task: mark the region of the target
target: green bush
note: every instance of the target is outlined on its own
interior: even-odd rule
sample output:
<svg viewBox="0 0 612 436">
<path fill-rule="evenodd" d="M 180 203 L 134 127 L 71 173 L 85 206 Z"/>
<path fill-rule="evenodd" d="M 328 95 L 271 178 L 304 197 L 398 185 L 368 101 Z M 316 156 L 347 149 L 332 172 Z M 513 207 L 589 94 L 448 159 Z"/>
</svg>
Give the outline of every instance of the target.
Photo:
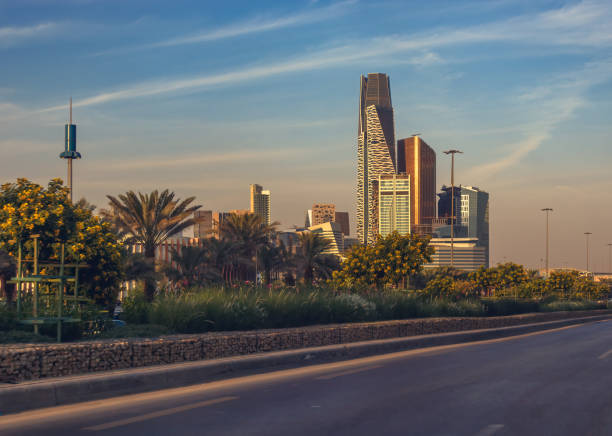
<svg viewBox="0 0 612 436">
<path fill-rule="evenodd" d="M 499 299 L 491 299 L 487 298 L 482 300 L 485 310 L 487 316 L 499 316 L 537 312 L 540 312 L 540 304 L 534 300 L 521 300 L 505 298 Z"/>
<path fill-rule="evenodd" d="M 21 343 L 43 343 L 52 342 L 53 338 L 46 336 L 33 333 L 33 332 L 21 330 L 10 330 L 6 331 L 0 331 L 0 344 Z"/>
<path fill-rule="evenodd" d="M 556 301 L 541 305 L 541 311 L 545 312 L 564 311 L 577 311 L 582 310 L 605 309 L 607 304 L 601 304 L 596 302 L 588 301 Z"/>
<path fill-rule="evenodd" d="M 173 333 L 171 330 L 164 326 L 151 324 L 129 324 L 122 326 L 116 326 L 101 333 L 95 336 L 94 339 L 103 339 L 126 338 L 152 338 Z"/>
</svg>

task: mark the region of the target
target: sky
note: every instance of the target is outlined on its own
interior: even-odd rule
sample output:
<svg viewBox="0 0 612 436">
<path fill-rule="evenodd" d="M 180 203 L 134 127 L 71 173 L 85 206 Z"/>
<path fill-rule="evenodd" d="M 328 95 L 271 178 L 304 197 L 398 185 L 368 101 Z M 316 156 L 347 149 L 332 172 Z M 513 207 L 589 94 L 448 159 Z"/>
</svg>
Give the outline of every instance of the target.
<svg viewBox="0 0 612 436">
<path fill-rule="evenodd" d="M 272 192 L 272 216 L 284 228 L 303 224 L 305 212 L 313 203 L 330 202 L 350 212 L 354 231 L 359 75 L 377 71 L 390 76 L 397 139 L 417 133 L 437 151 L 437 186 L 450 183 L 450 159 L 442 151 L 457 147 L 455 183 L 478 187 L 490 193 L 492 263 L 511 261 L 542 268 L 545 249 L 545 214 L 539 210 L 550 206 L 550 262 L 553 267 L 586 267 L 586 232 L 590 231 L 590 270 L 609 271 L 612 208 L 612 124 L 612 1 L 568 1 L 528 0 L 414 1 L 398 0 L 274 1 L 40 0 L 0 0 L 0 183 L 23 177 L 45 184 L 53 177 L 65 177 L 66 163 L 57 157 L 63 149 L 63 126 L 68 118 L 68 100 L 72 96 L 78 143 L 83 159 L 75 162 L 75 195 L 104 208 L 107 194 L 170 188 L 182 197 L 195 196 L 197 204 L 212 210 L 246 209 L 249 205 L 249 183 L 259 183 Z"/>
</svg>

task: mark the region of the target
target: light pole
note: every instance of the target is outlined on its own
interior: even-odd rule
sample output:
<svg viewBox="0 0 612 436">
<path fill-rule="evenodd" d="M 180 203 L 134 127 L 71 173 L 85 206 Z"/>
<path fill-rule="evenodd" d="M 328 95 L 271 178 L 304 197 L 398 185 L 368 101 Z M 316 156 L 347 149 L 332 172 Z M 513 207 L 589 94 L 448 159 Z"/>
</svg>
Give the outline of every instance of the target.
<svg viewBox="0 0 612 436">
<path fill-rule="evenodd" d="M 584 234 L 586 237 L 586 271 L 588 275 L 589 269 L 589 236 L 593 233 L 589 232 L 585 232 Z"/>
<path fill-rule="evenodd" d="M 454 225 L 455 221 L 454 202 L 454 162 L 455 154 L 463 152 L 455 149 L 444 151 L 445 154 L 450 154 L 452 159 L 451 168 L 451 265 L 449 266 L 454 267 Z"/>
<path fill-rule="evenodd" d="M 612 273 L 612 243 L 608 243 L 607 245 L 609 248 L 609 273 Z"/>
<path fill-rule="evenodd" d="M 546 262 L 545 267 L 546 275 L 548 278 L 549 274 L 549 213 L 553 211 L 553 209 L 551 208 L 544 208 L 540 210 L 546 212 L 546 251 L 545 249 L 546 257 Z"/>
</svg>

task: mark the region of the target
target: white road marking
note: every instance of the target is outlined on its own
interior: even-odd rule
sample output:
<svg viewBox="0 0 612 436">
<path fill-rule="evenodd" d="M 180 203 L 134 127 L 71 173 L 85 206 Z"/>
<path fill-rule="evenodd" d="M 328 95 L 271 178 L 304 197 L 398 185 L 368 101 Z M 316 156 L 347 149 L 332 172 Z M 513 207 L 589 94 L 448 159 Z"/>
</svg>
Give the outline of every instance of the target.
<svg viewBox="0 0 612 436">
<path fill-rule="evenodd" d="M 374 365 L 372 366 L 364 367 L 351 370 L 344 371 L 339 373 L 334 373 L 317 377 L 315 378 L 318 380 L 326 380 L 347 375 L 349 375 L 366 371 L 382 367 L 384 365 Z"/>
<path fill-rule="evenodd" d="M 114 421 L 107 423 L 84 428 L 84 430 L 97 431 L 113 428 L 126 425 L 133 423 L 140 422 L 159 417 L 166 416 L 177 413 L 197 408 L 221 403 L 238 399 L 240 397 L 232 396 L 228 396 L 204 401 L 173 408 L 163 410 L 147 414 L 125 419 Z"/>
<path fill-rule="evenodd" d="M 504 427 L 504 425 L 502 424 L 492 424 L 485 427 L 475 435 L 478 436 L 490 436 L 496 433 Z"/>
<path fill-rule="evenodd" d="M 598 359 L 605 359 L 607 357 L 612 354 L 612 349 L 604 353 L 599 356 Z"/>
</svg>

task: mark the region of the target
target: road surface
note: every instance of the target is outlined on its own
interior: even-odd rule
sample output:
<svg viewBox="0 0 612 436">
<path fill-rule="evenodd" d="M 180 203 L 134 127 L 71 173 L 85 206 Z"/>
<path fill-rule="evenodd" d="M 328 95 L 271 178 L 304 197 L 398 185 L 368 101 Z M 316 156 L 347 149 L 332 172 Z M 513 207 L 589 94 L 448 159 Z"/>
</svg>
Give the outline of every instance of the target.
<svg viewBox="0 0 612 436">
<path fill-rule="evenodd" d="M 194 386 L 45 409 L 0 417 L 0 435 L 172 435 L 317 435 L 612 435 L 612 320 L 488 341 L 437 347 L 241 377 Z"/>
</svg>

